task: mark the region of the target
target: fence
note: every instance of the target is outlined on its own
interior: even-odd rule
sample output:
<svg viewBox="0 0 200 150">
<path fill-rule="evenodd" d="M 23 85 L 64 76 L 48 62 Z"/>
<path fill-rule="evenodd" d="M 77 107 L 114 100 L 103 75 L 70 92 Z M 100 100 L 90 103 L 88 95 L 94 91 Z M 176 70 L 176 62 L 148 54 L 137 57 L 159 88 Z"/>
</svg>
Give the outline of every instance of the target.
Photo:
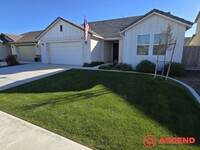
<svg viewBox="0 0 200 150">
<path fill-rule="evenodd" d="M 185 46 L 183 50 L 182 64 L 186 67 L 187 70 L 200 70 L 200 46 Z"/>
</svg>

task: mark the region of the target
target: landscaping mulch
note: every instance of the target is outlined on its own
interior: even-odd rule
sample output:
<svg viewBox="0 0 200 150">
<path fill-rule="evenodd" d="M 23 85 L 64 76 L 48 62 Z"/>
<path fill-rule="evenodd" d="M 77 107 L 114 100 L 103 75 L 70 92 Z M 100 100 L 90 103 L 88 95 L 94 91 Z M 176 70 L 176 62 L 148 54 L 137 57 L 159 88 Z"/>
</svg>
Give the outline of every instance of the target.
<svg viewBox="0 0 200 150">
<path fill-rule="evenodd" d="M 194 89 L 200 96 L 200 71 L 189 71 L 185 74 L 187 75 L 183 77 L 177 77 L 175 78 L 189 85 L 193 88 L 194 88 Z"/>
</svg>

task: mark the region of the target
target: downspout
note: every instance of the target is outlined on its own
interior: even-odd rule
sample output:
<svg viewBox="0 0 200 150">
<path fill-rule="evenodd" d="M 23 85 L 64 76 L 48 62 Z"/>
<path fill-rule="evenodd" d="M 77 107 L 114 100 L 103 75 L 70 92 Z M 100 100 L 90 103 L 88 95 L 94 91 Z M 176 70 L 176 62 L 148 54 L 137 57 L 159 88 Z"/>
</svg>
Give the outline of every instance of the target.
<svg viewBox="0 0 200 150">
<path fill-rule="evenodd" d="M 123 40 L 123 47 L 122 47 L 122 50 L 119 51 L 122 51 L 120 53 L 121 56 L 120 57 L 121 57 L 121 60 L 120 60 L 123 63 L 123 53 L 124 53 L 124 50 L 125 48 L 124 48 L 124 37 L 125 35 L 122 34 L 122 32 L 119 32 L 120 36 L 122 37 Z M 121 48 L 120 49 L 121 49 Z"/>
</svg>

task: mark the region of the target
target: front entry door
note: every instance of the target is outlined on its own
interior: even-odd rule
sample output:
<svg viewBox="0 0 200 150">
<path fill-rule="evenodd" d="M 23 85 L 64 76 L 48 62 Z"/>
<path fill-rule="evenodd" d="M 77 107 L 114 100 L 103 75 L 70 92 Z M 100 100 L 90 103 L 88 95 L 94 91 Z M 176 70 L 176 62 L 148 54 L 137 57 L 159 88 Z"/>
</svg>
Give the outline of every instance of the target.
<svg viewBox="0 0 200 150">
<path fill-rule="evenodd" d="M 119 43 L 113 43 L 113 61 L 118 61 L 119 53 Z"/>
</svg>

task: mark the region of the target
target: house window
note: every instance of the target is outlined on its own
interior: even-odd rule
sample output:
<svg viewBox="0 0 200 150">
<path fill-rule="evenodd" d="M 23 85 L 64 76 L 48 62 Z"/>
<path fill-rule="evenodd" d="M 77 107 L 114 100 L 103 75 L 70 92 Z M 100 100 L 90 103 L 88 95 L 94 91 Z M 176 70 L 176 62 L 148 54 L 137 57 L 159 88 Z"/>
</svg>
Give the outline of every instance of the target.
<svg viewBox="0 0 200 150">
<path fill-rule="evenodd" d="M 60 32 L 64 31 L 63 30 L 63 26 L 61 24 L 60 26 Z"/>
<path fill-rule="evenodd" d="M 150 36 L 151 35 L 138 35 L 137 44 L 137 55 L 148 55 L 149 51 Z"/>
<path fill-rule="evenodd" d="M 162 34 L 155 34 L 154 37 L 153 54 L 153 55 L 157 55 L 158 53 L 158 49 L 159 51 L 159 55 L 165 55 L 166 50 L 165 49 L 165 45 L 163 44 L 165 41 L 165 36 Z M 159 47 L 159 42 L 160 44 L 160 50 Z"/>
</svg>

